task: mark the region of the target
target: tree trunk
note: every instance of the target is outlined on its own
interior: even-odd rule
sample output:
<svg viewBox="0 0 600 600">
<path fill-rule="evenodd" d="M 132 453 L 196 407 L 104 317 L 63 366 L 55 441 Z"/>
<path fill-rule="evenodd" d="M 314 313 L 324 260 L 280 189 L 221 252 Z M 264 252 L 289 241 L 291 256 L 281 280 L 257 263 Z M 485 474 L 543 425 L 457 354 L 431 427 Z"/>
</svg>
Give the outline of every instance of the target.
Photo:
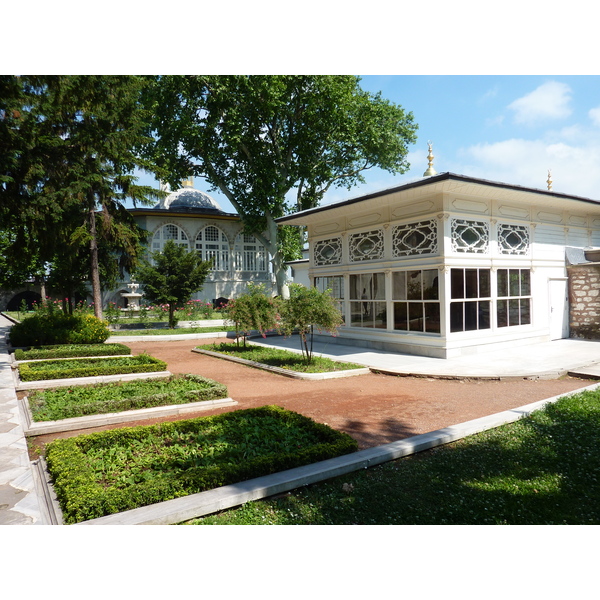
<svg viewBox="0 0 600 600">
<path fill-rule="evenodd" d="M 101 288 L 99 272 L 99 263 L 97 237 L 96 224 L 95 203 L 91 203 L 90 212 L 90 228 L 91 274 L 92 293 L 94 309 L 94 314 L 97 318 L 102 319 L 102 309 Z"/>
</svg>

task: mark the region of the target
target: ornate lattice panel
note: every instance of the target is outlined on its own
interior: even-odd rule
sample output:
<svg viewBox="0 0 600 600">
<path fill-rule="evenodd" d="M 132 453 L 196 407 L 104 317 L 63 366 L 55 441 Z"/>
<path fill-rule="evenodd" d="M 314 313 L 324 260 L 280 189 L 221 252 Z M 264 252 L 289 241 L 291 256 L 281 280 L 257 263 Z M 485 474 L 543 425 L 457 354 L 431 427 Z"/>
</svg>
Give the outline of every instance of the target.
<svg viewBox="0 0 600 600">
<path fill-rule="evenodd" d="M 530 242 L 529 227 L 525 225 L 499 224 L 497 228 L 498 238 L 498 246 L 500 254 L 524 255 L 528 254 Z"/>
<path fill-rule="evenodd" d="M 314 262 L 316 266 L 324 266 L 337 264 L 341 264 L 342 254 L 342 244 L 340 236 L 332 239 L 321 240 L 317 241 L 314 246 Z"/>
<path fill-rule="evenodd" d="M 394 227 L 392 231 L 392 252 L 394 257 L 437 253 L 438 247 L 437 224 L 435 220 L 428 220 Z"/>
<path fill-rule="evenodd" d="M 370 231 L 351 235 L 349 239 L 349 248 L 350 260 L 354 262 L 368 260 L 373 260 L 383 258 L 384 254 L 384 235 L 381 229 Z"/>
<path fill-rule="evenodd" d="M 487 253 L 489 246 L 489 227 L 488 223 L 481 221 L 475 221 L 463 219 L 453 219 L 451 227 L 452 238 L 451 242 L 454 252 Z"/>
</svg>

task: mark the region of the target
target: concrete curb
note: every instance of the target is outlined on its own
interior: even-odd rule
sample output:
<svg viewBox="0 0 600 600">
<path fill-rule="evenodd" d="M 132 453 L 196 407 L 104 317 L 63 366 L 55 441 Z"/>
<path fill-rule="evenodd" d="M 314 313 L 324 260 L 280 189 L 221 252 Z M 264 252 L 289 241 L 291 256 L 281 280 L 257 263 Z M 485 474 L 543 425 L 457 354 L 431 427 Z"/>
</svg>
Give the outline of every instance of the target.
<svg viewBox="0 0 600 600">
<path fill-rule="evenodd" d="M 323 373 L 305 373 L 297 372 L 267 365 L 253 361 L 197 348 L 193 348 L 192 352 L 203 354 L 256 368 L 291 378 L 309 380 L 319 380 L 348 377 L 362 375 L 372 371 L 367 367 L 363 368 Z"/>
<path fill-rule="evenodd" d="M 253 501 L 394 460 L 455 441 L 468 436 L 514 422 L 562 398 L 599 388 L 600 384 L 594 384 L 578 390 L 531 403 L 518 408 L 498 413 L 388 444 L 278 473 L 124 512 L 82 522 L 75 525 L 156 525 L 175 524 L 237 506 Z"/>
<path fill-rule="evenodd" d="M 31 437 L 51 433 L 71 431 L 119 423 L 133 422 L 148 419 L 177 416 L 225 407 L 238 405 L 237 401 L 228 397 L 223 399 L 209 400 L 190 403 L 130 410 L 116 413 L 108 413 L 63 419 L 58 421 L 43 421 L 37 422 L 33 421 L 27 398 L 21 399 L 19 403 L 23 417 L 24 427 L 24 433 L 26 437 Z"/>
</svg>

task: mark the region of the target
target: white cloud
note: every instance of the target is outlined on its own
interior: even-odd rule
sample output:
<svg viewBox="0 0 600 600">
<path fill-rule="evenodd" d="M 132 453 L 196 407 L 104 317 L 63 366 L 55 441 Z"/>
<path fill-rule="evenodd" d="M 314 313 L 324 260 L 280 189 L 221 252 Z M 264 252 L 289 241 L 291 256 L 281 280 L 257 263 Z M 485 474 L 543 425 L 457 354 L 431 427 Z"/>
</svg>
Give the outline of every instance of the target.
<svg viewBox="0 0 600 600">
<path fill-rule="evenodd" d="M 541 85 L 532 92 L 516 100 L 507 107 L 515 112 L 515 121 L 518 123 L 531 125 L 548 119 L 559 119 L 568 117 L 571 113 L 569 105 L 571 98 L 571 88 L 567 85 L 563 83 L 553 81 L 549 81 Z"/>
<path fill-rule="evenodd" d="M 596 107 L 596 108 L 591 109 L 588 113 L 589 116 L 595 126 L 600 126 L 600 107 Z"/>
<path fill-rule="evenodd" d="M 476 177 L 541 189 L 545 189 L 548 170 L 552 172 L 553 190 L 562 193 L 577 195 L 600 200 L 600 171 L 596 168 L 600 161 L 600 144 L 598 140 L 593 140 L 583 145 L 575 145 L 562 142 L 548 143 L 541 140 L 509 139 L 501 142 L 489 144 L 478 144 L 463 150 L 463 156 L 469 170 L 463 173 Z"/>
</svg>

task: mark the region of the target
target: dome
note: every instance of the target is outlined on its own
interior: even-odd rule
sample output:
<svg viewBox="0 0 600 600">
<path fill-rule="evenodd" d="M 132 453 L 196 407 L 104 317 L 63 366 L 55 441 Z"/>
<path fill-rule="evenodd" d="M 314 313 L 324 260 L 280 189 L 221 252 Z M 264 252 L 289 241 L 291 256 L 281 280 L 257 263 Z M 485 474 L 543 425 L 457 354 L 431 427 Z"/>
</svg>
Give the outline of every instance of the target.
<svg viewBox="0 0 600 600">
<path fill-rule="evenodd" d="M 211 209 L 221 211 L 219 204 L 209 195 L 201 191 L 194 188 L 192 179 L 188 179 L 183 181 L 180 189 L 171 193 L 160 201 L 155 208 L 164 209 Z"/>
</svg>

